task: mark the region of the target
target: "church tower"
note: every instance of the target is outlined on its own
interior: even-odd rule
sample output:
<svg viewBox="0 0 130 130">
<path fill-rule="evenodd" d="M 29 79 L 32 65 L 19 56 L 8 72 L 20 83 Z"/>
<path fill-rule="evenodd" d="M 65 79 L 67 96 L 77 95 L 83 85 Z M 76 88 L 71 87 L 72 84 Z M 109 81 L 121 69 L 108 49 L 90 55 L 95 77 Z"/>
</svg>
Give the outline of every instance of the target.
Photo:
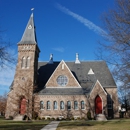
<svg viewBox="0 0 130 130">
<path fill-rule="evenodd" d="M 37 75 L 38 59 L 40 50 L 39 49 L 37 42 L 36 34 L 35 29 L 34 21 L 33 17 L 33 13 L 32 13 L 26 27 L 21 40 L 18 44 L 18 60 L 16 68 L 16 70 L 13 82 L 10 89 L 11 89 L 9 93 L 8 92 L 7 106 L 5 116 L 7 118 L 10 116 L 14 118 L 18 115 L 22 115 L 21 119 L 22 118 L 26 115 L 27 116 L 30 118 L 31 118 L 32 112 L 32 103 L 34 87 L 37 83 Z"/>
<path fill-rule="evenodd" d="M 33 17 L 33 13 L 32 13 L 29 20 L 24 32 L 21 40 L 18 44 L 18 62 L 16 70 L 16 75 L 19 75 L 19 79 L 20 78 L 24 80 L 28 79 L 32 81 L 33 83 L 33 85 L 35 85 L 37 81 L 37 73 L 38 61 L 39 53 L 40 51 L 38 47 L 36 35 L 34 22 Z"/>
</svg>

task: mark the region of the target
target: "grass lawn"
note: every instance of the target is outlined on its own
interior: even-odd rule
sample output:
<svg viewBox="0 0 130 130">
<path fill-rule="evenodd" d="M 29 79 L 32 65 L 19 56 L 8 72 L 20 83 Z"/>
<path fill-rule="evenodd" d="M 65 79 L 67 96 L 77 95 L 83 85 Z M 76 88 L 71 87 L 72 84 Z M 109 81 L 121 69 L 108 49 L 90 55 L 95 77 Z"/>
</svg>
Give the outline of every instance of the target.
<svg viewBox="0 0 130 130">
<path fill-rule="evenodd" d="M 49 123 L 51 121 L 32 121 L 28 122 L 24 121 L 19 121 L 5 120 L 0 118 L 0 130 L 39 130 Z"/>
<path fill-rule="evenodd" d="M 121 119 L 123 120 L 119 120 L 103 121 L 72 121 L 68 122 L 70 121 L 67 122 L 63 121 L 62 120 L 58 126 L 57 130 L 130 130 L 130 119 Z"/>
</svg>

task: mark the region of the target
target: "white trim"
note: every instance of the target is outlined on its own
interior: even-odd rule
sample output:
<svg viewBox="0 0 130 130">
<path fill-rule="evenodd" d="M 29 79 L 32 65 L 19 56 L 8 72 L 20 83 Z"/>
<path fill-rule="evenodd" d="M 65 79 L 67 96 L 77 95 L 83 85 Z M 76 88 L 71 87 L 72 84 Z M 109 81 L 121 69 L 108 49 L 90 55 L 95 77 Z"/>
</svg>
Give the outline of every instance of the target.
<svg viewBox="0 0 130 130">
<path fill-rule="evenodd" d="M 62 60 L 54 71 L 45 85 L 46 87 L 47 85 L 50 81 L 50 80 L 59 67 L 62 63 L 64 64 L 70 73 L 71 75 L 74 79 L 78 85 L 77 87 L 81 88 L 80 84 L 78 82 L 70 70 L 67 65 L 64 61 L 65 60 Z M 48 87 L 47 86 L 47 88 L 48 88 Z"/>
<path fill-rule="evenodd" d="M 90 96 L 93 91 L 97 83 L 99 83 L 100 86 L 106 95 L 107 95 L 107 94 L 102 86 L 98 80 L 97 80 L 91 92 L 90 91 Z"/>
</svg>

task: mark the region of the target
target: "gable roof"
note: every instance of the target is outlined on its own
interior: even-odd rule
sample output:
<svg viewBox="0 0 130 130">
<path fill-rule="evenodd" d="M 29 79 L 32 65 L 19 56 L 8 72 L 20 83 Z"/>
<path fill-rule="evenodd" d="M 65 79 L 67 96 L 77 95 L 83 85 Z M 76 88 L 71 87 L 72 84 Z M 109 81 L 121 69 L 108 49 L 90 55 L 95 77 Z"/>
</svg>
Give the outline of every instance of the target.
<svg viewBox="0 0 130 130">
<path fill-rule="evenodd" d="M 104 89 L 98 80 L 97 80 L 93 87 L 92 88 L 91 93 L 90 91 L 90 96 L 97 84 L 99 84 L 104 93 L 107 95 L 106 91 Z"/>
<path fill-rule="evenodd" d="M 73 86 L 69 84 L 72 82 L 75 84 L 75 87 L 81 87 L 80 84 L 79 84 L 74 76 L 64 61 L 63 59 L 56 68 L 50 77 L 45 85 L 46 87 L 62 87 L 57 84 L 58 83 L 55 84 L 55 82 L 51 79 L 53 79 L 57 78 L 56 75 L 57 77 L 57 73 L 59 77 L 59 70 L 60 72 L 60 76 L 62 74 L 67 76 L 68 78 L 68 76 L 71 77 L 68 82 L 68 84 L 64 87 L 71 87 Z M 56 85 L 54 86 L 50 86 L 52 81 L 53 81 L 53 85 L 54 84 Z"/>
<path fill-rule="evenodd" d="M 115 81 L 114 80 L 110 72 L 106 63 L 107 62 L 101 61 L 84 61 L 79 64 L 75 64 L 75 62 L 66 62 L 67 65 L 79 83 L 83 88 L 90 87 L 95 84 L 95 83 L 98 79 L 99 81 L 104 88 L 107 87 L 116 87 Z M 38 71 L 39 75 L 38 76 L 39 88 L 43 88 L 50 77 L 60 62 L 53 62 L 53 64 L 48 64 L 48 62 L 39 62 L 38 65 Z M 90 75 L 88 73 L 91 67 L 92 71 L 93 69 L 94 74 Z"/>
<path fill-rule="evenodd" d="M 24 32 L 21 40 L 19 43 L 20 44 L 37 44 L 37 42 L 35 28 L 33 17 L 33 13 L 32 13 L 29 20 Z"/>
</svg>

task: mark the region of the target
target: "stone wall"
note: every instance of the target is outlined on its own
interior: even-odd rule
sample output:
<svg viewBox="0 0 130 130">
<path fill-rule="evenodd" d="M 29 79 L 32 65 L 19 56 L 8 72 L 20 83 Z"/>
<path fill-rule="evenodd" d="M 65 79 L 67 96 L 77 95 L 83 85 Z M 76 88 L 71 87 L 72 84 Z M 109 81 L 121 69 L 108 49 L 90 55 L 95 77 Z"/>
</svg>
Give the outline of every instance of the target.
<svg viewBox="0 0 130 130">
<path fill-rule="evenodd" d="M 71 95 L 37 95 L 39 98 L 39 103 L 37 105 L 39 104 L 39 109 L 38 114 L 39 112 L 39 117 L 52 117 L 56 118 L 60 116 L 64 116 L 64 118 L 77 116 L 78 117 L 86 117 L 84 118 L 88 117 L 86 115 L 89 107 L 88 106 L 86 97 L 83 95 L 73 95 L 75 96 Z M 71 108 L 69 111 L 67 108 L 67 101 L 70 101 L 71 103 Z M 74 101 L 78 101 L 78 109 L 75 110 L 74 107 Z M 62 111 L 60 108 L 60 102 L 63 101 L 64 103 L 64 108 Z M 44 103 L 44 109 L 40 109 L 40 101 L 43 101 Z M 84 101 L 85 103 L 85 109 L 81 109 L 81 101 Z M 51 105 L 50 103 L 51 106 L 49 110 L 47 110 L 47 101 L 50 101 Z M 54 108 L 54 101 L 57 101 L 57 108 L 55 111 Z M 35 107 L 37 107 L 36 105 Z"/>
</svg>

